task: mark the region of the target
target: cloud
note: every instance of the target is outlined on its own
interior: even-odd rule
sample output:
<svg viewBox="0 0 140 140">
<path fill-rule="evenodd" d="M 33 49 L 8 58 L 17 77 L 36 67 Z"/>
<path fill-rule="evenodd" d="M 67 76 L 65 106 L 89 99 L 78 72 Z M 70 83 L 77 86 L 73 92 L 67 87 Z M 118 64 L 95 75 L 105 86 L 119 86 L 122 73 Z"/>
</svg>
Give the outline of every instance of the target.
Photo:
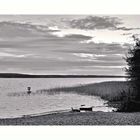
<svg viewBox="0 0 140 140">
<path fill-rule="evenodd" d="M 0 58 L 12 57 L 13 58 L 24 58 L 30 56 L 29 54 L 23 54 L 19 55 L 10 53 L 0 52 Z"/>
<path fill-rule="evenodd" d="M 69 37 L 74 38 L 80 41 L 80 43 L 93 43 L 91 42 L 100 43 L 111 43 L 109 44 L 116 43 L 121 43 L 119 44 L 130 43 L 130 45 L 133 41 L 131 36 L 133 36 L 131 35 L 138 32 L 134 31 L 130 34 L 129 35 L 127 31 L 115 30 L 102 29 L 98 30 L 90 30 L 74 29 L 61 29 L 61 30 L 56 32 L 52 32 L 51 34 L 57 37 L 65 38 L 63 37 L 71 38 Z"/>
<path fill-rule="evenodd" d="M 133 30 L 140 30 L 140 28 L 132 28 L 122 27 L 118 27 L 115 29 L 120 30 L 128 31 Z"/>
<path fill-rule="evenodd" d="M 73 55 L 79 57 L 77 58 L 82 58 L 79 60 L 83 61 L 81 60 L 88 61 L 94 61 L 98 62 L 107 63 L 112 61 L 113 62 L 114 60 L 114 64 L 116 60 L 116 62 L 119 61 L 123 61 L 121 59 L 125 56 L 122 54 L 107 54 L 109 55 L 105 54 L 96 54 L 97 52 L 94 53 L 73 53 Z"/>
<path fill-rule="evenodd" d="M 123 54 L 126 50 L 126 48 L 122 48 L 122 44 L 104 43 L 100 43 L 93 42 L 80 44 L 81 40 L 89 40 L 93 38 L 95 34 L 92 31 L 91 33 L 87 31 L 74 29 L 66 29 L 62 30 L 50 29 L 36 25 L 32 25 L 19 23 L 4 23 L 4 22 L 0 24 L 1 31 L 0 34 L 0 39 L 1 37 L 5 40 L 0 42 L 0 47 L 1 51 L 0 56 L 0 62 L 1 68 L 7 69 L 13 71 L 17 69 L 22 71 L 35 72 L 42 72 L 46 73 L 61 72 L 61 73 L 68 72 L 74 73 L 76 69 L 80 69 L 78 73 L 84 73 L 84 72 L 88 73 L 90 71 L 93 75 L 95 71 L 94 67 L 89 69 L 90 66 L 102 66 L 100 65 L 109 66 L 114 66 L 114 65 L 118 66 L 124 63 L 120 55 L 113 56 L 110 54 Z M 61 31 L 64 32 L 64 36 L 60 37 L 52 33 L 60 33 Z M 97 72 L 98 72 L 100 68 L 96 68 Z M 83 66 L 84 70 L 80 68 Z"/>
<path fill-rule="evenodd" d="M 53 31 L 51 30 L 46 26 L 40 25 L 34 25 L 27 23 L 20 23 L 16 22 L 2 21 L 4 22 L 0 22 L 0 38 L 3 38 L 1 39 L 6 38 L 6 39 L 9 38 L 7 39 L 11 38 L 14 39 L 12 38 L 17 38 L 17 40 L 19 39 L 26 38 L 26 39 L 38 37 L 42 35 L 45 35 L 50 34 L 48 33 Z"/>
<path fill-rule="evenodd" d="M 132 30 L 139 30 L 140 28 L 128 28 L 124 26 L 123 25 L 122 27 L 123 23 L 121 19 L 117 17 L 103 16 L 89 16 L 82 18 L 78 19 L 74 19 L 72 20 L 66 21 L 68 25 L 72 28 L 78 29 L 89 30 L 102 29 L 117 30 L 129 31 Z"/>
<path fill-rule="evenodd" d="M 90 67 L 95 68 L 108 69 L 122 69 L 126 67 L 126 65 L 116 66 L 111 65 L 113 66 L 105 66 L 101 65 L 103 66 L 92 66 Z"/>
<path fill-rule="evenodd" d="M 117 29 L 117 26 L 121 24 L 122 24 L 118 18 L 114 17 L 102 16 L 103 17 L 99 16 L 87 16 L 87 17 L 79 19 L 76 19 L 69 21 L 69 25 L 73 28 L 82 29 L 90 30 L 93 29 L 91 30 L 96 29 L 113 29 L 111 30 Z"/>
<path fill-rule="evenodd" d="M 73 55 L 78 56 L 83 58 L 87 58 L 96 59 L 98 57 L 105 57 L 106 55 L 101 54 L 103 55 L 99 54 L 95 54 L 87 53 L 73 53 Z"/>
<path fill-rule="evenodd" d="M 86 58 L 86 59 L 91 61 L 92 60 L 96 60 L 96 56 L 95 58 L 94 54 L 86 53 L 74 53 L 72 54 L 81 58 Z"/>
<path fill-rule="evenodd" d="M 49 26 L 48 29 L 53 32 L 54 31 L 59 31 L 61 30 L 57 27 L 59 26 Z"/>
<path fill-rule="evenodd" d="M 68 34 L 70 35 L 66 35 L 65 38 L 67 38 L 74 39 L 72 38 L 76 39 L 80 40 L 78 39 L 82 40 L 86 39 L 87 40 L 93 38 L 90 36 L 78 34 Z"/>
</svg>

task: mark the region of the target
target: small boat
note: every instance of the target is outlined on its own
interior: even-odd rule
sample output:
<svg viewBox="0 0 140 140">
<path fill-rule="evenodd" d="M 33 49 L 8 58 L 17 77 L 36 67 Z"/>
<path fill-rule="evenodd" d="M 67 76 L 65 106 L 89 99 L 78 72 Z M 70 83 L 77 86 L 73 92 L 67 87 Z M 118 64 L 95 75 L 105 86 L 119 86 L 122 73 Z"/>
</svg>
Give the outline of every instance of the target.
<svg viewBox="0 0 140 140">
<path fill-rule="evenodd" d="M 80 107 L 80 111 L 92 111 L 92 107 Z"/>
<path fill-rule="evenodd" d="M 80 109 L 74 109 L 72 106 L 71 111 L 74 112 L 80 112 Z"/>
</svg>

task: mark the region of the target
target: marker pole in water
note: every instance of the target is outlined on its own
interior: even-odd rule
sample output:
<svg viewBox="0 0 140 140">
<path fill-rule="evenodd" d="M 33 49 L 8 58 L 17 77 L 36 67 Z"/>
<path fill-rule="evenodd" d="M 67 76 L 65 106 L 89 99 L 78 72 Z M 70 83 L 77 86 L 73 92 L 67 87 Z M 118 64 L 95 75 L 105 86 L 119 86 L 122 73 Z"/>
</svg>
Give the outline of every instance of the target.
<svg viewBox="0 0 140 140">
<path fill-rule="evenodd" d="M 30 95 L 31 93 L 31 87 L 27 87 L 27 94 Z"/>
</svg>

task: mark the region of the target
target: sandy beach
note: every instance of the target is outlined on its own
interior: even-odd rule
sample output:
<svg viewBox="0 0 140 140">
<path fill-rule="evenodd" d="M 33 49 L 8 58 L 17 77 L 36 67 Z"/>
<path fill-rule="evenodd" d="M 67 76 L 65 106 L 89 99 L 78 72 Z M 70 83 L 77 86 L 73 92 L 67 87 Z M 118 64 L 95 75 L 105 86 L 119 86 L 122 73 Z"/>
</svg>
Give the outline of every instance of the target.
<svg viewBox="0 0 140 140">
<path fill-rule="evenodd" d="M 0 119 L 0 125 L 140 125 L 140 113 L 127 113 L 109 112 L 64 112 L 62 113 L 57 113 L 44 115 L 36 116 L 28 116 L 20 118 L 6 119 Z"/>
</svg>

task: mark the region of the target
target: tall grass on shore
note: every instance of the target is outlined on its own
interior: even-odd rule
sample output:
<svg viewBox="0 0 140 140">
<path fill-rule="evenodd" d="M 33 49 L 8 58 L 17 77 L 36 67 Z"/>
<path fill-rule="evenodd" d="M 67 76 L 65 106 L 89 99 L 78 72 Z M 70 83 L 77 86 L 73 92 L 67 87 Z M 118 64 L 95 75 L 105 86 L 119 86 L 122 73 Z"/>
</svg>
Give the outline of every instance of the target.
<svg viewBox="0 0 140 140">
<path fill-rule="evenodd" d="M 130 83 L 129 82 L 121 81 L 112 81 L 108 82 L 104 82 L 91 84 L 81 85 L 70 87 L 61 87 L 57 88 L 47 89 L 40 90 L 41 93 L 46 92 L 51 94 L 55 93 L 54 94 L 59 93 L 66 92 L 64 93 L 74 92 L 79 94 L 90 95 L 100 96 L 103 99 L 110 101 L 118 101 L 122 100 L 123 95 L 121 94 L 126 93 L 127 93 L 129 89 L 130 85 Z M 121 92 L 124 91 L 126 92 Z"/>
</svg>

